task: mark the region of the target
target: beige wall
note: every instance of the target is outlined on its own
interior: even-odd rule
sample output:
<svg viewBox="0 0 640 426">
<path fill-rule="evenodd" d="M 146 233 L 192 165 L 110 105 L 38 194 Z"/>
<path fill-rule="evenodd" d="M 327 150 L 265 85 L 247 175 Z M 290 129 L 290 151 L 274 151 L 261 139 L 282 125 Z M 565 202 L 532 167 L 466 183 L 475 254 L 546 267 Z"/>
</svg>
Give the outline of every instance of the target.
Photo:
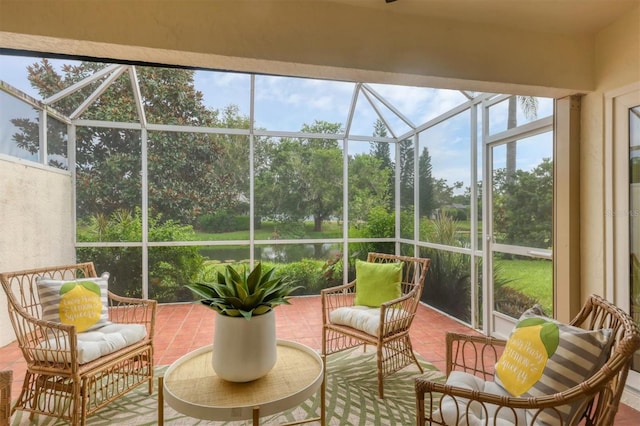
<svg viewBox="0 0 640 426">
<path fill-rule="evenodd" d="M 61 264 L 73 263 L 75 259 L 75 251 L 73 238 L 72 203 L 71 199 L 72 189 L 70 173 L 31 164 L 29 162 L 0 159 L 0 215 L 2 226 L 0 234 L 0 271 L 9 271 Z M 0 346 L 4 346 L 15 339 L 8 319 L 6 296 L 0 291 Z"/>
<path fill-rule="evenodd" d="M 632 12 L 612 24 L 597 35 L 595 45 L 595 60 L 596 90 L 584 97 L 582 105 L 581 189 L 582 291 L 582 298 L 594 293 L 606 296 L 605 280 L 607 272 L 605 261 L 605 223 L 606 217 L 605 196 L 607 189 L 605 185 L 605 131 L 610 124 L 605 125 L 604 116 L 604 95 L 609 91 L 615 90 L 640 81 L 640 6 Z"/>
<path fill-rule="evenodd" d="M 594 89 L 593 56 L 593 38 L 589 35 L 554 34 L 530 29 L 390 13 L 388 9 L 377 9 L 324 1 L 166 1 L 162 2 L 134 1 L 105 2 L 34 0 L 26 1 L 0 0 L 0 46 L 31 50 L 255 72 L 373 82 L 389 82 L 500 93 L 536 94 L 541 96 L 558 97 Z"/>
</svg>

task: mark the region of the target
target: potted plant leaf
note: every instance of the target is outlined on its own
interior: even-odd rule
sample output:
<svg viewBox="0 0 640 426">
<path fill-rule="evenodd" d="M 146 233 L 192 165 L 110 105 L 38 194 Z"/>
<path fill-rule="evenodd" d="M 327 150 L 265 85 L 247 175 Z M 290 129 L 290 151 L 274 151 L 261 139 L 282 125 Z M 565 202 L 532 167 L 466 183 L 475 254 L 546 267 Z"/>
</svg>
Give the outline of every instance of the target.
<svg viewBox="0 0 640 426">
<path fill-rule="evenodd" d="M 246 266 L 239 270 L 228 264 L 223 272 L 217 271 L 213 282 L 200 282 L 187 285 L 190 290 L 200 298 L 200 303 L 216 311 L 215 327 L 213 345 L 212 365 L 219 377 L 232 382 L 245 382 L 255 380 L 267 374 L 275 364 L 277 356 L 277 345 L 275 331 L 275 307 L 284 304 L 289 304 L 289 295 L 302 286 L 296 286 L 294 282 L 283 276 L 277 276 L 275 267 L 263 269 L 262 264 L 258 263 L 250 272 Z"/>
</svg>

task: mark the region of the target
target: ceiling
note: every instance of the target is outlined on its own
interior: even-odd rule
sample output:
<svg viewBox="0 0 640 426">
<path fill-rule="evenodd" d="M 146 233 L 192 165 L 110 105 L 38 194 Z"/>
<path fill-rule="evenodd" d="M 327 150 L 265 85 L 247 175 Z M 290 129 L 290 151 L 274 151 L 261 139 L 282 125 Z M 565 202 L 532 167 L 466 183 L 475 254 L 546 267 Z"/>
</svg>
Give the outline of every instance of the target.
<svg viewBox="0 0 640 426">
<path fill-rule="evenodd" d="M 640 31 L 640 0 L 398 0 L 388 3 L 384 0 L 136 0 L 104 2 L 88 2 L 84 0 L 0 0 L 0 48 L 215 69 L 351 81 L 358 81 L 554 97 L 594 91 L 613 67 L 627 68 L 625 55 L 636 54 Z"/>
<path fill-rule="evenodd" d="M 639 5 L 640 0 L 442 0 L 397 0 L 388 4 L 383 0 L 329 0 L 333 2 L 363 8 L 384 10 L 388 12 L 410 15 L 436 18 L 473 23 L 525 29 L 554 34 L 594 34 L 617 18 Z"/>
</svg>

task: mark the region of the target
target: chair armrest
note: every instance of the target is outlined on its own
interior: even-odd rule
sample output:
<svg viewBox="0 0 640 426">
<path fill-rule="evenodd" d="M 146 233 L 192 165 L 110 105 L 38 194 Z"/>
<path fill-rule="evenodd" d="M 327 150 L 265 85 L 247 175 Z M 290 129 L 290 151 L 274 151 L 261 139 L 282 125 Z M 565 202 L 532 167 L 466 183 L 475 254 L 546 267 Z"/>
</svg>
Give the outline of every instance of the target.
<svg viewBox="0 0 640 426">
<path fill-rule="evenodd" d="M 477 376 L 485 380 L 487 380 L 493 377 L 495 366 L 506 345 L 506 340 L 486 336 L 447 332 L 446 337 L 446 375 L 448 376 L 453 371 L 463 371 Z"/>
<path fill-rule="evenodd" d="M 149 339 L 153 339 L 157 306 L 157 301 L 148 299 L 125 297 L 117 295 L 109 291 L 108 293 L 109 303 L 109 320 L 115 323 L 136 324 L 144 324 L 147 329 L 147 334 Z"/>
<path fill-rule="evenodd" d="M 75 326 L 41 319 L 33 316 L 23 309 L 14 308 L 10 311 L 18 343 L 28 365 L 46 368 L 52 366 L 57 369 L 65 368 L 71 371 L 78 364 L 77 355 L 77 335 Z"/>
<path fill-rule="evenodd" d="M 415 290 L 412 290 L 412 291 L 402 296 L 388 301 L 381 304 L 380 307 L 381 309 L 396 308 L 400 308 L 404 306 L 406 301 L 412 299 L 410 298 L 414 297 Z M 401 306 L 396 306 L 398 305 L 403 305 Z"/>
<path fill-rule="evenodd" d="M 326 288 L 321 290 L 321 296 L 336 294 L 343 294 L 346 292 L 351 293 L 355 293 L 355 280 L 349 283 L 337 286 Z"/>
<path fill-rule="evenodd" d="M 415 379 L 416 409 L 418 420 L 423 419 L 422 423 L 418 422 L 417 424 L 441 424 L 439 416 L 433 417 L 433 413 L 442 408 L 443 400 L 447 401 L 449 413 L 454 409 L 462 417 L 467 412 L 467 407 L 474 405 L 477 410 L 481 406 L 482 413 L 491 412 L 488 405 L 493 405 L 493 411 L 512 414 L 517 410 L 528 410 L 528 418 L 533 420 L 529 424 L 536 424 L 536 417 L 543 412 L 559 419 L 561 406 L 582 401 L 586 403 L 591 396 L 598 392 L 598 388 L 593 386 L 586 386 L 582 384 L 558 393 L 535 397 L 514 397 L 501 395 L 455 386 L 418 377 Z M 576 413 L 577 421 L 583 414 L 579 409 Z M 515 422 L 513 426 L 521 426 L 523 422 Z M 569 424 L 578 424 L 573 421 Z M 450 407 L 455 403 L 455 408 Z"/>
<path fill-rule="evenodd" d="M 343 285 L 322 289 L 320 293 L 321 295 L 323 318 L 323 324 L 329 324 L 329 313 L 334 310 L 341 307 L 353 306 L 355 297 L 355 280 Z"/>
<path fill-rule="evenodd" d="M 415 316 L 417 305 L 415 293 L 417 291 L 415 288 L 408 293 L 398 298 L 385 302 L 380 305 L 380 323 L 382 326 L 380 330 L 381 335 L 385 336 L 398 333 L 409 328 Z"/>
</svg>

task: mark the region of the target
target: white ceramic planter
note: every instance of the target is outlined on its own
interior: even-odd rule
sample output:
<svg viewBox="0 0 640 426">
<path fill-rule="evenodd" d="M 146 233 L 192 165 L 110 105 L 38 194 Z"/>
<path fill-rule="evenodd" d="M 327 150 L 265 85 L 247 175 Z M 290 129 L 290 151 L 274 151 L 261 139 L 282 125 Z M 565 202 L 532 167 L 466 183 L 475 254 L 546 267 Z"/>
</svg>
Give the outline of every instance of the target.
<svg viewBox="0 0 640 426">
<path fill-rule="evenodd" d="M 222 379 L 233 382 L 246 382 L 255 380 L 267 374 L 275 365 L 277 357 L 277 347 L 275 327 L 275 312 L 271 310 L 266 314 L 255 316 L 248 320 L 243 317 L 232 317 L 216 314 L 216 319 L 213 345 L 212 366 L 217 375 Z"/>
</svg>

